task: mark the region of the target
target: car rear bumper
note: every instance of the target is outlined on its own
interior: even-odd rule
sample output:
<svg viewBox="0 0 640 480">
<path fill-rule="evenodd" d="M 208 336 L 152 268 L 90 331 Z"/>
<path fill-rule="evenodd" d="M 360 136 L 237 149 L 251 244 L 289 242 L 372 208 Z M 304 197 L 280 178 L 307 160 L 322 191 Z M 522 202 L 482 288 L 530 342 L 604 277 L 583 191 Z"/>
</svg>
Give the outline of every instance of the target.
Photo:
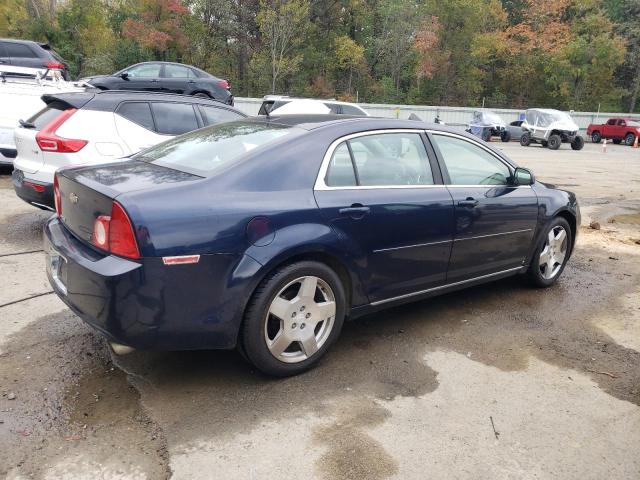
<svg viewBox="0 0 640 480">
<path fill-rule="evenodd" d="M 13 168 L 12 177 L 12 181 L 14 189 L 18 197 L 30 204 L 39 208 L 53 211 L 55 208 L 53 192 L 53 185 L 50 183 L 37 181 L 25 178 L 23 170 Z"/>
<path fill-rule="evenodd" d="M 44 239 L 48 278 L 56 294 L 85 322 L 114 342 L 140 349 L 182 350 L 189 349 L 219 349 L 234 348 L 246 297 L 241 282 L 230 281 L 239 266 L 246 273 L 247 262 L 253 262 L 249 270 L 260 265 L 247 257 L 222 254 L 202 255 L 198 264 L 180 265 L 164 265 L 162 258 L 146 258 L 136 261 L 99 253 L 77 239 L 57 217 L 52 217 L 44 227 Z"/>
</svg>

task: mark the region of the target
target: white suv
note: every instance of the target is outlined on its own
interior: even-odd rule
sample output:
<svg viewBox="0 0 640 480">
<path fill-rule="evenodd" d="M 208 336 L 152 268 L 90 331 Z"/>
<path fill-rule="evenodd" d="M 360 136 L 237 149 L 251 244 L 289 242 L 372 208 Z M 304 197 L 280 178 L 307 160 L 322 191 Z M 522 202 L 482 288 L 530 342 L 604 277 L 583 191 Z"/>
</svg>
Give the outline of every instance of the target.
<svg viewBox="0 0 640 480">
<path fill-rule="evenodd" d="M 370 116 L 367 112 L 357 104 L 332 100 L 318 100 L 330 109 L 332 114 L 336 114 L 360 116 Z M 259 110 L 258 115 L 266 115 L 272 111 L 284 105 L 301 98 L 278 95 L 267 95 L 263 97 L 263 101 Z"/>
<path fill-rule="evenodd" d="M 105 91 L 46 95 L 41 98 L 48 105 L 15 129 L 14 134 L 17 152 L 12 176 L 14 188 L 18 196 L 27 202 L 42 209 L 54 210 L 53 189 L 54 173 L 59 167 L 103 163 L 125 157 L 178 135 L 209 125 L 243 118 L 247 116 L 231 107 L 209 99 L 181 95 L 138 92 Z"/>
</svg>

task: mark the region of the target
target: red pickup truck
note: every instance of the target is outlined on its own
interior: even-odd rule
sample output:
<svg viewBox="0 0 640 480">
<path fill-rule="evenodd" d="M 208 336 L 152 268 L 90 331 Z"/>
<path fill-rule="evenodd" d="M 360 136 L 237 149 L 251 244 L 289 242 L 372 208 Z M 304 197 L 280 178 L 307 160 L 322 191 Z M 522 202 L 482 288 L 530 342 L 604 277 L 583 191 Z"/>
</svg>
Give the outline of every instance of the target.
<svg viewBox="0 0 640 480">
<path fill-rule="evenodd" d="M 611 118 L 604 124 L 590 124 L 587 129 L 587 135 L 591 137 L 593 143 L 598 143 L 603 139 L 611 139 L 614 143 L 618 144 L 624 141 L 626 145 L 630 146 L 634 144 L 636 137 L 640 137 L 640 120 L 626 117 L 618 117 L 616 118 Z"/>
</svg>

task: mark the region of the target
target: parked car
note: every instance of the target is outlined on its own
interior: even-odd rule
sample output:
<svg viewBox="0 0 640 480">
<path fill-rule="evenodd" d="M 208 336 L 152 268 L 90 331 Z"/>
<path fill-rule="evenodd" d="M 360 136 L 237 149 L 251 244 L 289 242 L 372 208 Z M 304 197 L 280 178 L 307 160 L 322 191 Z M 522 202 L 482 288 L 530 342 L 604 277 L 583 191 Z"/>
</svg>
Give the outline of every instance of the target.
<svg viewBox="0 0 640 480">
<path fill-rule="evenodd" d="M 473 113 L 472 119 L 468 127 L 467 131 L 487 142 L 494 136 L 500 137 L 503 142 L 509 142 L 511 138 L 510 133 L 506 127 L 506 124 L 499 115 L 487 110 L 478 110 Z"/>
<path fill-rule="evenodd" d="M 459 130 L 407 120 L 342 117 L 336 115 L 256 117 L 206 128 L 172 139 L 120 163 L 58 170 L 55 179 L 56 214 L 45 226 L 48 277 L 56 293 L 75 313 L 108 338 L 120 353 L 133 349 L 229 349 L 237 346 L 258 369 L 275 376 L 296 374 L 312 367 L 337 339 L 344 321 L 383 308 L 517 274 L 526 274 L 535 285 L 545 288 L 558 280 L 572 252 L 581 217 L 575 195 L 536 181 L 530 171 L 519 167 L 497 149 Z"/>
<path fill-rule="evenodd" d="M 508 125 L 506 127 L 510 135 L 511 139 L 515 139 L 519 140 L 521 136 L 524 132 L 522 128 L 522 126 L 523 120 L 518 120 L 512 122 Z"/>
<path fill-rule="evenodd" d="M 578 134 L 579 128 L 568 113 L 551 109 L 530 109 L 525 112 L 525 119 L 521 126 L 524 131 L 520 138 L 520 142 L 522 146 L 528 146 L 532 143 L 540 143 L 543 147 L 547 147 L 552 150 L 558 149 L 562 143 L 570 143 L 573 150 L 581 150 L 584 145 L 584 139 Z"/>
<path fill-rule="evenodd" d="M 616 144 L 620 144 L 623 140 L 626 145 L 631 146 L 635 143 L 636 137 L 640 136 L 640 121 L 636 119 L 620 117 L 611 118 L 604 124 L 590 124 L 587 129 L 587 135 L 590 136 L 593 143 L 600 143 L 602 139 L 610 139 Z"/>
<path fill-rule="evenodd" d="M 202 127 L 246 117 L 243 113 L 226 105 L 207 99 L 181 95 L 117 91 L 51 94 L 41 97 L 47 106 L 22 123 L 15 131 L 17 155 L 14 161 L 13 184 L 17 195 L 25 201 L 42 209 L 54 210 L 53 182 L 55 170 L 65 166 L 83 164 L 98 164 L 125 157 L 176 136 Z"/>
<path fill-rule="evenodd" d="M 80 92 L 86 90 L 73 83 L 55 78 L 54 71 L 43 69 L 5 65 L 0 65 L 0 126 L 0 165 L 12 165 L 17 153 L 14 137 L 14 129 L 19 126 L 19 120 L 30 117 L 46 105 L 41 99 L 41 95 L 68 92 Z"/>
<path fill-rule="evenodd" d="M 68 65 L 61 56 L 46 43 L 41 43 L 28 40 L 10 39 L 0 39 L 0 65 L 8 65 L 33 68 L 36 69 L 53 69 L 61 71 L 62 75 L 65 80 L 70 80 Z"/>
<path fill-rule="evenodd" d="M 318 100 L 330 109 L 330 113 L 336 114 L 360 116 L 369 116 L 369 114 L 361 107 L 353 103 L 343 102 L 332 100 Z M 278 95 L 267 95 L 263 97 L 263 101 L 259 110 L 258 115 L 267 115 L 273 110 L 275 110 L 291 102 L 298 100 L 307 100 L 307 99 Z"/>
<path fill-rule="evenodd" d="M 192 66 L 178 63 L 166 62 L 143 62 L 128 67 L 111 75 L 106 75 L 86 77 L 81 80 L 97 88 L 104 90 L 131 90 L 183 94 L 212 99 L 233 106 L 234 98 L 231 92 L 229 81 L 218 78 L 202 70 Z"/>
</svg>

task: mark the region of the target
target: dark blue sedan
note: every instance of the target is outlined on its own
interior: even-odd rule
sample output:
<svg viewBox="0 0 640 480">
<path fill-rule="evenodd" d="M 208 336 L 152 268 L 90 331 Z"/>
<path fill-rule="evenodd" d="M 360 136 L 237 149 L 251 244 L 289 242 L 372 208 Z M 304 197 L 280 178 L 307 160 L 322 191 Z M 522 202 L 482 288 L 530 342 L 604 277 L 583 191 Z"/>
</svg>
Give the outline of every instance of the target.
<svg viewBox="0 0 640 480">
<path fill-rule="evenodd" d="M 84 320 L 107 337 L 117 352 L 135 349 L 240 349 L 246 358 L 265 373 L 284 376 L 298 373 L 314 365 L 335 342 L 345 320 L 383 308 L 517 274 L 527 275 L 535 286 L 546 287 L 556 282 L 571 255 L 581 218 L 574 194 L 537 182 L 528 170 L 518 167 L 501 152 L 470 135 L 438 125 L 407 121 L 322 115 L 255 118 L 213 126 L 183 135 L 140 153 L 128 161 L 59 171 L 54 182 L 57 214 L 45 226 L 48 276 L 58 296 Z"/>
</svg>

